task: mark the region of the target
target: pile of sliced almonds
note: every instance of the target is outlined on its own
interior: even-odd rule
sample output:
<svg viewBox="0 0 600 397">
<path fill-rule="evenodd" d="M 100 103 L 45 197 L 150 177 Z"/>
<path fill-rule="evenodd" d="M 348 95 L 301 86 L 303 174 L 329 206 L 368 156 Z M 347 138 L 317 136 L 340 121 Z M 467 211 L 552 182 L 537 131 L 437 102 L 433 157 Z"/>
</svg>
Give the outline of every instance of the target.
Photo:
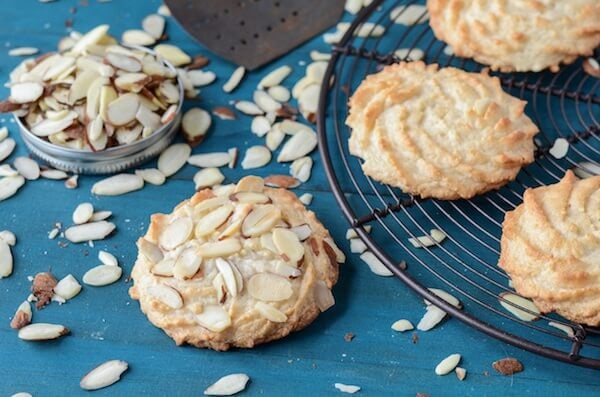
<svg viewBox="0 0 600 397">
<path fill-rule="evenodd" d="M 129 144 L 152 135 L 175 118 L 181 98 L 177 72 L 170 68 L 158 57 L 146 51 L 124 47 L 118 44 L 114 38 L 108 35 L 108 25 L 100 25 L 74 41 L 70 47 L 59 53 L 48 53 L 37 58 L 24 60 L 10 75 L 10 97 L 0 105 L 3 110 L 14 112 L 32 133 L 54 144 L 73 149 L 99 151 L 115 146 Z"/>
</svg>

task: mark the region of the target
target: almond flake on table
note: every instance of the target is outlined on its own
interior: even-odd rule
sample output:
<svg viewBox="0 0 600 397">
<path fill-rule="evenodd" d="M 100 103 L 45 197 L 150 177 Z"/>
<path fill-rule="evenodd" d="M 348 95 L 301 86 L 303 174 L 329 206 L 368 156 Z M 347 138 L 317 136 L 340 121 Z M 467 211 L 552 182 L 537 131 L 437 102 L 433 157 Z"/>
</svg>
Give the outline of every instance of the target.
<svg viewBox="0 0 600 397">
<path fill-rule="evenodd" d="M 70 332 L 65 326 L 57 324 L 41 323 L 33 323 L 35 324 L 30 324 L 20 329 L 18 333 L 18 337 L 23 340 L 34 341 L 50 340 L 59 338 L 62 336 L 66 335 Z"/>
<path fill-rule="evenodd" d="M 461 354 L 452 354 L 444 359 L 436 366 L 435 371 L 436 375 L 441 376 L 445 375 L 451 372 L 456 368 L 459 363 L 461 359 Z"/>
<path fill-rule="evenodd" d="M 137 29 L 130 29 L 123 32 L 121 39 L 122 43 L 133 46 L 149 46 L 153 45 L 156 41 L 154 37 L 147 33 L 146 31 Z M 167 59 L 167 56 L 160 55 Z"/>
<path fill-rule="evenodd" d="M 549 149 L 549 153 L 556 159 L 560 159 L 564 158 L 567 154 L 569 149 L 569 143 L 566 139 L 562 138 L 557 138 L 554 142 L 553 146 Z"/>
<path fill-rule="evenodd" d="M 166 177 L 170 177 L 182 168 L 186 163 L 191 153 L 191 148 L 188 144 L 173 144 L 163 151 L 159 157 L 157 167 Z"/>
<path fill-rule="evenodd" d="M 94 209 L 92 204 L 88 202 L 82 203 L 77 206 L 73 213 L 72 218 L 74 223 L 78 225 L 83 224 L 89 221 L 94 213 Z"/>
<path fill-rule="evenodd" d="M 65 187 L 68 189 L 74 189 L 78 187 L 78 175 L 72 175 L 72 176 L 65 180 Z"/>
<path fill-rule="evenodd" d="M 10 327 L 14 329 L 20 329 L 30 324 L 32 320 L 32 315 L 31 304 L 26 300 L 20 304 L 15 313 L 12 320 L 11 319 Z"/>
<path fill-rule="evenodd" d="M 222 167 L 229 164 L 231 160 L 231 155 L 227 152 L 214 152 L 212 153 L 206 153 L 193 155 L 188 158 L 187 162 L 191 165 L 202 168 L 217 168 Z"/>
<path fill-rule="evenodd" d="M 99 211 L 94 213 L 91 218 L 90 221 L 92 222 L 101 221 L 107 219 L 111 216 L 112 216 L 112 211 L 108 211 L 104 210 L 105 211 Z"/>
<path fill-rule="evenodd" d="M 203 109 L 199 108 L 190 108 L 184 115 L 182 119 L 182 128 L 184 137 L 190 145 L 195 146 L 201 143 L 212 123 L 212 119 L 209 113 Z"/>
<path fill-rule="evenodd" d="M 126 174 L 118 174 L 101 180 L 97 182 L 92 186 L 91 193 L 96 195 L 113 196 L 125 194 L 137 190 L 142 189 L 144 185 L 144 181 L 141 176 L 133 174 Z"/>
<path fill-rule="evenodd" d="M 361 390 L 361 387 L 353 385 L 348 385 L 340 383 L 335 383 L 334 386 L 336 389 L 344 393 L 352 394 L 356 393 Z"/>
<path fill-rule="evenodd" d="M 271 124 L 268 119 L 264 116 L 260 115 L 253 118 L 251 125 L 251 132 L 259 137 L 263 137 L 265 135 L 269 132 L 271 128 Z"/>
<path fill-rule="evenodd" d="M 291 136 L 289 140 L 284 145 L 277 158 L 277 162 L 289 162 L 305 156 L 314 150 L 317 145 L 318 141 L 315 133 L 304 130 L 302 130 Z"/>
<path fill-rule="evenodd" d="M 271 151 L 275 151 L 280 146 L 284 139 L 286 135 L 275 124 L 269 131 L 266 135 L 265 141 L 266 145 Z"/>
<path fill-rule="evenodd" d="M 96 390 L 107 387 L 119 381 L 122 375 L 128 368 L 128 363 L 121 360 L 110 360 L 98 366 L 85 375 L 80 381 L 80 387 L 85 390 Z"/>
<path fill-rule="evenodd" d="M 356 238 L 360 238 L 359 237 L 355 230 L 351 228 L 348 228 L 346 232 L 345 238 L 348 240 Z M 367 233 L 370 233 L 372 229 L 372 226 L 370 225 L 365 225 L 364 228 Z"/>
<path fill-rule="evenodd" d="M 461 367 L 456 367 L 455 370 L 456 375 L 459 380 L 462 381 L 466 378 L 467 372 L 467 370 Z"/>
<path fill-rule="evenodd" d="M 206 168 L 199 171 L 194 175 L 193 180 L 195 185 L 195 189 L 199 190 L 203 188 L 212 187 L 219 184 L 223 182 L 225 178 L 218 168 Z"/>
<path fill-rule="evenodd" d="M 313 162 L 312 158 L 306 156 L 294 160 L 290 166 L 290 174 L 299 180 L 304 183 L 310 179 Z"/>
<path fill-rule="evenodd" d="M 190 80 L 194 87 L 200 87 L 208 85 L 212 83 L 216 80 L 216 75 L 213 71 L 193 70 L 189 70 L 187 73 Z"/>
<path fill-rule="evenodd" d="M 30 56 L 38 53 L 40 49 L 33 47 L 17 47 L 9 50 L 8 53 L 9 56 Z"/>
<path fill-rule="evenodd" d="M 222 106 L 220 106 L 212 109 L 212 113 L 218 117 L 222 120 L 235 120 L 236 118 L 235 113 L 230 108 Z"/>
<path fill-rule="evenodd" d="M 407 240 L 416 248 L 421 248 L 430 247 L 438 244 L 442 242 L 446 237 L 445 233 L 437 229 L 431 229 L 429 234 L 431 235 L 427 236 L 412 237 Z"/>
<path fill-rule="evenodd" d="M 76 296 L 80 292 L 82 287 L 79 283 L 75 278 L 75 277 L 70 274 L 59 281 L 58 282 L 53 289 L 55 293 L 64 299 L 69 300 Z"/>
<path fill-rule="evenodd" d="M 51 169 L 45 169 L 40 172 L 40 176 L 46 179 L 55 180 L 61 180 L 66 179 L 69 177 L 67 173 L 61 170 Z"/>
<path fill-rule="evenodd" d="M 355 239 L 350 239 L 350 249 L 352 253 L 356 253 L 361 254 L 367 250 L 367 246 L 366 245 L 363 241 L 358 238 L 353 238 Z"/>
<path fill-rule="evenodd" d="M 215 396 L 228 396 L 236 394 L 244 390 L 249 380 L 250 379 L 248 375 L 241 373 L 237 373 L 224 376 L 205 390 L 204 391 L 204 395 Z"/>
<path fill-rule="evenodd" d="M 408 320 L 404 319 L 400 319 L 393 323 L 391 327 L 394 331 L 403 332 L 414 329 L 414 327 L 412 323 Z"/>
<path fill-rule="evenodd" d="M 23 186 L 25 182 L 25 178 L 20 175 L 10 176 L 0 178 L 0 202 L 11 197 L 16 194 L 19 189 Z"/>
<path fill-rule="evenodd" d="M 538 307 L 530 300 L 514 293 L 504 292 L 499 295 L 499 302 L 504 308 L 516 317 L 524 321 L 534 321 L 538 319 L 541 313 Z"/>
<path fill-rule="evenodd" d="M 240 67 L 236 68 L 227 81 L 223 86 L 223 90 L 227 93 L 229 93 L 233 91 L 239 84 L 243 78 L 246 70 L 243 66 L 238 66 Z"/>
<path fill-rule="evenodd" d="M 428 20 L 429 16 L 426 6 L 422 5 L 404 5 L 393 8 L 390 14 L 390 18 L 394 23 L 409 26 L 424 22 Z"/>
<path fill-rule="evenodd" d="M 104 221 L 103 220 L 70 227 L 65 231 L 65 238 L 74 243 L 85 242 L 92 240 L 102 240 L 115 230 L 116 227 L 113 223 Z"/>
<path fill-rule="evenodd" d="M 417 329 L 421 331 L 429 331 L 437 325 L 446 317 L 447 313 L 441 309 L 436 306 L 432 305 L 428 305 L 426 308 L 426 312 L 417 325 Z"/>
<path fill-rule="evenodd" d="M 370 251 L 366 251 L 360 255 L 361 260 L 363 260 L 369 267 L 372 272 L 376 275 L 386 277 L 393 276 L 393 274 L 374 254 Z"/>
<path fill-rule="evenodd" d="M 148 168 L 146 169 L 141 169 L 135 170 L 135 174 L 141 177 L 144 181 L 153 185 L 161 185 L 165 183 L 166 179 L 165 175 L 157 169 L 153 168 Z"/>
<path fill-rule="evenodd" d="M 253 100 L 256 105 L 266 113 L 273 113 L 279 110 L 282 105 L 270 96 L 267 92 L 259 90 L 255 90 L 253 96 Z"/>
<path fill-rule="evenodd" d="M 113 283 L 119 280 L 122 274 L 122 270 L 119 266 L 105 265 L 104 264 L 95 267 L 87 271 L 84 275 L 82 279 L 85 284 L 98 287 L 108 285 Z"/>
<path fill-rule="evenodd" d="M 270 162 L 272 156 L 270 151 L 267 147 L 258 145 L 247 148 L 243 161 L 241 164 L 243 170 L 259 168 L 264 166 Z"/>
<path fill-rule="evenodd" d="M 270 97 L 277 101 L 281 103 L 284 103 L 290 100 L 291 96 L 290 92 L 287 88 L 283 86 L 278 85 L 268 88 L 267 92 Z"/>
<path fill-rule="evenodd" d="M 7 138 L 1 141 L 0 142 L 0 162 L 4 160 L 11 155 L 16 145 L 16 142 L 11 138 Z"/>
<path fill-rule="evenodd" d="M 258 105 L 251 101 L 243 100 L 239 101 L 236 101 L 234 105 L 235 108 L 241 112 L 247 115 L 254 116 L 258 115 L 262 115 L 265 113 Z"/>
<path fill-rule="evenodd" d="M 273 70 L 263 77 L 259 82 L 257 86 L 258 89 L 263 89 L 272 87 L 278 85 L 292 72 L 292 68 L 287 65 L 283 65 Z"/>
</svg>

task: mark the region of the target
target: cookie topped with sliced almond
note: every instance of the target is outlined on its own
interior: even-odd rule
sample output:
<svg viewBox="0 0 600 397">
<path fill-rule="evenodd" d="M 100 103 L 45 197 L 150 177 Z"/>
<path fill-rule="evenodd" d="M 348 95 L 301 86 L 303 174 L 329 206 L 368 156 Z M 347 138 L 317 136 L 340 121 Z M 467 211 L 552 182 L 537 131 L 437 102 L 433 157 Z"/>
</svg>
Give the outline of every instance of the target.
<svg viewBox="0 0 600 397">
<path fill-rule="evenodd" d="M 338 277 L 338 263 L 344 262 L 344 256 L 313 212 L 306 209 L 293 192 L 287 190 L 265 187 L 261 177 L 247 176 L 234 185 L 226 185 L 203 190 L 181 203 L 169 214 L 153 214 L 147 234 L 138 240 L 139 255 L 132 272 L 133 286 L 130 290 L 131 297 L 139 300 L 141 309 L 152 323 L 166 332 L 178 345 L 187 344 L 221 350 L 237 347 L 250 348 L 258 344 L 281 338 L 310 324 L 319 314 L 335 304 L 331 290 Z"/>
</svg>

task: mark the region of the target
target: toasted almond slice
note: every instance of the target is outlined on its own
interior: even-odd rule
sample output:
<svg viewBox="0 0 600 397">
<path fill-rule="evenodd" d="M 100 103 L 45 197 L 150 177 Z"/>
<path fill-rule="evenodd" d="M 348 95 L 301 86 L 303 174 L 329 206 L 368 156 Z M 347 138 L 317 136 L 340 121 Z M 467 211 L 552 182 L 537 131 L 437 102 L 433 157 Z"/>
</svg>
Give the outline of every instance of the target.
<svg viewBox="0 0 600 397">
<path fill-rule="evenodd" d="M 164 32 L 165 24 L 165 19 L 160 15 L 155 14 L 151 14 L 147 16 L 142 20 L 142 26 L 143 30 L 155 39 L 158 40 L 161 38 Z"/>
<path fill-rule="evenodd" d="M 42 171 L 41 170 L 40 176 L 46 179 L 57 180 L 67 179 L 69 175 L 65 172 L 60 170 L 52 169 L 46 169 Z"/>
<path fill-rule="evenodd" d="M 220 332 L 228 328 L 231 324 L 231 319 L 227 311 L 218 305 L 205 305 L 201 314 L 196 315 L 196 321 L 202 326 L 214 332 Z"/>
<path fill-rule="evenodd" d="M 173 144 L 161 153 L 158 160 L 158 169 L 167 177 L 171 176 L 181 169 L 185 164 L 191 153 L 191 147 L 187 144 Z"/>
<path fill-rule="evenodd" d="M 241 289 L 241 286 L 238 287 L 236 277 L 233 270 L 233 265 L 227 261 L 221 258 L 216 258 L 215 263 L 218 270 L 222 277 L 224 283 L 229 293 L 232 297 L 236 297 L 238 293 Z"/>
<path fill-rule="evenodd" d="M 162 261 L 163 257 L 163 253 L 157 245 L 149 241 L 144 238 L 138 240 L 137 244 L 141 254 L 152 263 L 157 264 Z"/>
<path fill-rule="evenodd" d="M 295 178 L 302 182 L 306 182 L 310 179 L 313 162 L 312 158 L 306 156 L 294 160 L 290 166 L 290 174 Z"/>
<path fill-rule="evenodd" d="M 284 65 L 278 68 L 277 68 L 270 72 L 262 78 L 258 84 L 258 88 L 260 89 L 272 87 L 278 85 L 292 72 L 292 68 L 288 65 Z"/>
<path fill-rule="evenodd" d="M 40 98 L 43 92 L 44 88 L 42 84 L 35 82 L 24 82 L 22 83 L 12 84 L 10 88 L 10 102 L 18 104 L 30 103 L 35 101 Z"/>
<path fill-rule="evenodd" d="M 92 194 L 98 195 L 113 196 L 124 194 L 143 188 L 144 180 L 139 175 L 131 174 L 119 174 L 103 179 L 93 185 L 91 190 Z"/>
<path fill-rule="evenodd" d="M 193 227 L 193 221 L 188 217 L 182 217 L 175 220 L 163 230 L 159 238 L 159 245 L 166 250 L 172 250 L 186 241 L 191 235 Z"/>
<path fill-rule="evenodd" d="M 93 286 L 105 286 L 113 283 L 119 280 L 122 274 L 122 269 L 118 266 L 99 265 L 87 271 L 84 275 L 82 280 L 85 284 Z"/>
<path fill-rule="evenodd" d="M 10 248 L 9 244 L 3 240 L 0 240 L 0 279 L 7 277 L 11 275 L 13 270 L 13 257 Z"/>
<path fill-rule="evenodd" d="M 210 113 L 200 108 L 192 108 L 185 113 L 182 120 L 182 128 L 184 133 L 184 137 L 190 144 L 194 146 L 202 142 L 204 137 L 211 125 L 212 121 Z"/>
<path fill-rule="evenodd" d="M 371 271 L 377 275 L 385 277 L 393 276 L 393 274 L 371 251 L 367 251 L 360 255 L 360 257 L 369 267 Z"/>
<path fill-rule="evenodd" d="M 242 235 L 249 237 L 256 237 L 271 230 L 279 221 L 281 218 L 281 211 L 275 206 L 271 204 L 267 204 L 263 205 L 256 205 L 253 209 L 245 218 L 242 225 Z"/>
<path fill-rule="evenodd" d="M 208 85 L 215 81 L 216 77 L 215 73 L 210 71 L 196 70 L 189 70 L 187 73 L 190 80 L 193 86 L 195 87 Z"/>
<path fill-rule="evenodd" d="M 500 294 L 501 299 L 499 301 L 502 306 L 516 317 L 524 321 L 534 321 L 538 319 L 541 312 L 537 307 L 532 301 L 521 296 L 513 293 L 504 292 Z"/>
<path fill-rule="evenodd" d="M 266 204 L 271 202 L 270 198 L 264 194 L 255 192 L 237 192 L 230 196 L 231 201 L 242 203 L 257 204 Z"/>
<path fill-rule="evenodd" d="M 94 212 L 94 209 L 92 204 L 88 202 L 82 203 L 77 206 L 73 213 L 72 218 L 74 223 L 78 225 L 83 224 L 89 221 L 92 216 Z"/>
<path fill-rule="evenodd" d="M 247 287 L 248 293 L 254 298 L 258 300 L 273 302 L 287 300 L 293 295 L 293 289 L 291 284 L 288 279 L 271 273 L 257 273 L 248 280 Z"/>
<path fill-rule="evenodd" d="M 121 41 L 125 44 L 129 45 L 150 46 L 156 42 L 155 38 L 146 32 L 142 30 L 134 29 L 126 30 L 121 37 Z M 166 57 L 161 54 L 161 56 Z"/>
<path fill-rule="evenodd" d="M 264 302 L 259 301 L 254 306 L 257 311 L 264 317 L 270 321 L 279 323 L 286 322 L 288 318 L 285 314 L 277 309 L 271 305 Z"/>
<path fill-rule="evenodd" d="M 11 155 L 14 150 L 16 143 L 13 138 L 7 138 L 1 141 L 0 142 L 0 161 L 2 161 Z"/>
<path fill-rule="evenodd" d="M 290 176 L 284 175 L 271 175 L 267 177 L 266 176 L 265 180 L 265 185 L 272 187 L 289 189 L 287 188 L 294 188 L 300 185 L 300 182 L 295 178 Z"/>
<path fill-rule="evenodd" d="M 189 158 L 187 162 L 192 165 L 197 167 L 204 168 L 215 168 L 224 166 L 228 164 L 231 159 L 229 153 L 225 152 L 216 152 L 212 153 L 209 153 L 194 155 Z"/>
<path fill-rule="evenodd" d="M 447 313 L 436 306 L 432 305 L 427 306 L 425 315 L 421 319 L 417 325 L 417 329 L 421 331 L 427 331 L 433 328 L 438 324 L 446 317 Z"/>
<path fill-rule="evenodd" d="M 293 161 L 306 155 L 312 151 L 317 146 L 317 138 L 315 133 L 302 130 L 292 136 L 284 145 L 277 159 L 278 162 L 286 162 Z"/>
<path fill-rule="evenodd" d="M 280 145 L 283 141 L 286 135 L 275 124 L 269 131 L 266 136 L 266 145 L 271 151 L 275 151 Z"/>
<path fill-rule="evenodd" d="M 391 328 L 396 331 L 401 332 L 403 332 L 414 329 L 413 325 L 410 321 L 405 319 L 400 319 L 402 320 L 398 320 L 392 324 Z"/>
<path fill-rule="evenodd" d="M 239 84 L 244 76 L 245 72 L 245 68 L 242 66 L 238 67 L 238 69 L 237 67 L 228 80 L 223 86 L 223 90 L 227 93 L 229 93 L 233 91 Z"/>
<path fill-rule="evenodd" d="M 264 91 L 260 90 L 255 90 L 253 96 L 254 103 L 259 107 L 266 113 L 275 112 L 281 108 L 281 104 L 272 98 L 269 94 Z"/>
<path fill-rule="evenodd" d="M 241 101 L 237 101 L 234 106 L 237 109 L 241 112 L 247 115 L 263 115 L 264 111 L 256 104 L 255 103 L 250 101 L 243 100 Z"/>
<path fill-rule="evenodd" d="M 28 157 L 17 157 L 14 162 L 14 166 L 17 171 L 24 177 L 28 180 L 35 180 L 39 178 L 40 174 L 40 169 L 38 163 Z"/>
<path fill-rule="evenodd" d="M 225 178 L 218 168 L 206 168 L 197 172 L 194 176 L 193 180 L 195 185 L 195 189 L 199 190 L 203 188 L 210 187 L 214 186 L 223 182 Z"/>
<path fill-rule="evenodd" d="M 239 240 L 235 238 L 230 238 L 215 242 L 210 242 L 200 245 L 198 250 L 200 254 L 203 258 L 224 257 L 231 255 L 237 252 L 242 248 L 241 244 Z"/>
<path fill-rule="evenodd" d="M 112 223 L 104 221 L 98 221 L 70 227 L 65 232 L 65 237 L 70 241 L 74 243 L 97 240 L 102 240 L 107 236 L 115 229 L 115 225 Z"/>
<path fill-rule="evenodd" d="M 261 137 L 268 133 L 271 128 L 271 125 L 268 119 L 264 116 L 257 116 L 253 118 L 251 125 L 251 132 L 259 137 Z"/>
<path fill-rule="evenodd" d="M 259 168 L 264 166 L 270 162 L 271 158 L 271 153 L 267 147 L 258 145 L 259 146 L 253 146 L 247 149 L 244 159 L 242 161 L 241 165 L 243 169 L 250 169 Z"/>
<path fill-rule="evenodd" d="M 23 340 L 34 341 L 50 340 L 55 339 L 68 334 L 69 330 L 65 326 L 56 324 L 42 323 L 34 323 L 26 326 L 20 329 L 18 333 L 18 337 Z"/>
<path fill-rule="evenodd" d="M 74 297 L 80 292 L 82 287 L 76 279 L 70 274 L 59 281 L 54 288 L 54 293 L 66 300 L 72 299 Z"/>
<path fill-rule="evenodd" d="M 108 104 L 107 113 L 107 118 L 110 123 L 115 126 L 120 126 L 125 125 L 135 120 L 138 109 L 140 105 L 140 102 L 137 95 L 133 93 L 127 93 L 120 96 L 116 99 Z"/>
<path fill-rule="evenodd" d="M 296 263 L 302 259 L 304 255 L 304 247 L 301 243 L 297 235 L 292 231 L 288 229 L 278 228 L 274 228 L 272 232 L 273 241 L 278 251 L 287 262 Z"/>
<path fill-rule="evenodd" d="M 136 170 L 135 174 L 142 177 L 145 182 L 155 185 L 161 185 L 165 183 L 166 177 L 162 172 L 157 169 L 153 168 L 144 169 Z"/>
<path fill-rule="evenodd" d="M 436 366 L 435 371 L 436 375 L 441 376 L 445 375 L 453 371 L 457 366 L 461 359 L 461 354 L 452 354 L 443 360 Z"/>
<path fill-rule="evenodd" d="M 183 299 L 180 293 L 174 288 L 170 286 L 163 284 L 155 284 L 157 285 L 152 285 L 147 289 L 147 293 L 152 297 L 158 300 L 173 309 L 179 309 L 183 307 Z"/>
<path fill-rule="evenodd" d="M 225 376 L 221 378 L 216 382 L 205 390 L 204 391 L 204 395 L 215 396 L 228 396 L 236 394 L 244 390 L 249 379 L 248 375 L 241 373 L 236 373 Z"/>
<path fill-rule="evenodd" d="M 236 185 L 235 192 L 257 192 L 262 193 L 264 190 L 264 182 L 262 178 L 255 176 L 250 175 L 240 179 Z"/>
<path fill-rule="evenodd" d="M 2 230 L 4 231 L 0 231 L 0 240 L 1 240 L 7 243 L 8 245 L 13 246 L 16 244 L 16 237 L 14 233 L 8 230 Z"/>
<path fill-rule="evenodd" d="M 230 204 L 226 204 L 220 207 L 219 207 L 205 215 L 197 222 L 195 228 L 194 233 L 196 237 L 202 237 L 208 235 L 212 233 L 217 229 L 224 224 L 234 211 L 234 206 Z"/>
<path fill-rule="evenodd" d="M 95 368 L 83 377 L 80 382 L 80 387 L 85 390 L 98 390 L 109 386 L 119 381 L 122 375 L 128 368 L 128 363 L 121 360 L 111 360 L 102 364 Z"/>
<path fill-rule="evenodd" d="M 191 62 L 191 57 L 179 48 L 173 45 L 167 44 L 160 44 L 153 48 L 155 52 L 176 67 L 181 66 L 187 64 Z"/>
</svg>

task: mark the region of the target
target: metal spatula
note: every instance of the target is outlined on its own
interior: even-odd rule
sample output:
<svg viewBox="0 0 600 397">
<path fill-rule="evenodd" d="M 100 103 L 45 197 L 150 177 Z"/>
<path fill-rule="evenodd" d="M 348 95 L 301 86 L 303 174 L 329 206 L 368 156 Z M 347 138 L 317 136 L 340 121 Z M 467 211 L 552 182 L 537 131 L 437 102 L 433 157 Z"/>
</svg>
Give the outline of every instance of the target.
<svg viewBox="0 0 600 397">
<path fill-rule="evenodd" d="M 344 0 L 165 0 L 166 3 L 174 16 L 187 32 L 212 51 L 222 57 L 252 70 L 284 54 L 319 33 L 335 24 L 339 20 L 344 7 Z"/>
</svg>

